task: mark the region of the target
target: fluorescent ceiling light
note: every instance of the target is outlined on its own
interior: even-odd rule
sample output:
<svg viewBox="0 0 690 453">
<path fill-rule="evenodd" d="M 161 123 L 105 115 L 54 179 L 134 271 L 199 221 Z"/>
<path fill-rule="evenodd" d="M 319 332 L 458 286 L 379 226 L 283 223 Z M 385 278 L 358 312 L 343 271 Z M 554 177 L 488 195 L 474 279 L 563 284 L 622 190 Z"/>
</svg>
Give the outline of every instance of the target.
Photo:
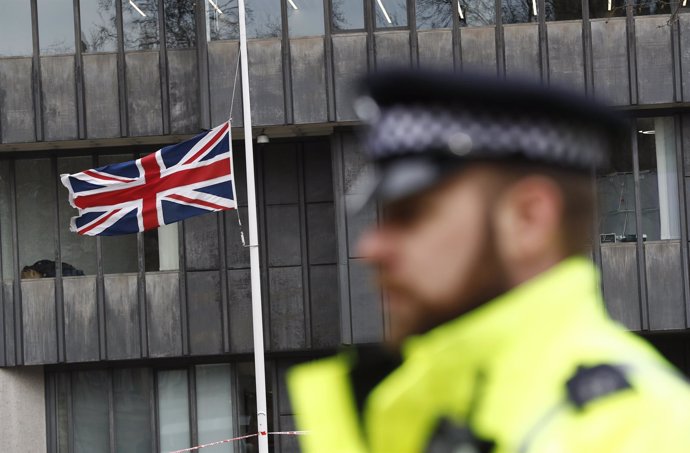
<svg viewBox="0 0 690 453">
<path fill-rule="evenodd" d="M 682 6 L 685 7 L 687 3 L 687 0 L 683 0 Z"/>
<path fill-rule="evenodd" d="M 464 19 L 464 15 L 461 6 L 460 1 L 458 0 L 458 11 L 459 17 L 460 19 Z M 686 1 L 688 0 L 684 0 Z"/>
<path fill-rule="evenodd" d="M 653 130 L 638 130 L 638 133 L 646 135 L 655 135 L 655 130 L 651 129 Z"/>
<path fill-rule="evenodd" d="M 297 10 L 299 9 L 296 4 L 295 4 L 293 0 L 288 0 L 289 4 L 291 5 L 293 9 Z"/>
<path fill-rule="evenodd" d="M 147 15 L 135 4 L 133 0 L 129 0 L 129 4 L 140 14 L 144 17 L 147 17 Z"/>
<path fill-rule="evenodd" d="M 537 4 L 536 0 L 534 0 L 532 1 L 533 9 L 533 15 L 536 16 L 538 15 L 537 8 Z"/>
<path fill-rule="evenodd" d="M 612 0 L 608 0 L 607 5 L 607 11 L 611 11 L 612 9 Z"/>
<path fill-rule="evenodd" d="M 380 8 L 382 11 L 385 17 L 385 18 L 389 24 L 392 24 L 392 21 L 389 16 L 382 2 L 382 0 L 377 0 L 377 3 Z"/>
<path fill-rule="evenodd" d="M 209 0 L 209 2 L 215 9 L 219 14 L 223 14 L 222 10 L 219 7 L 214 1 L 215 0 Z"/>
</svg>

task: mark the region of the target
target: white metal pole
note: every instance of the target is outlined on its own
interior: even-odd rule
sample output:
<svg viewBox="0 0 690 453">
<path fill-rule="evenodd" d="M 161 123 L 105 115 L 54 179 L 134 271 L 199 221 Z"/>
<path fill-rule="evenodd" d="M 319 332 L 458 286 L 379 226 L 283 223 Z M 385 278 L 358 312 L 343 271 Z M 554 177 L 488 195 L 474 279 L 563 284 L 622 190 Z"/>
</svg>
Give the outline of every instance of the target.
<svg viewBox="0 0 690 453">
<path fill-rule="evenodd" d="M 259 453 L 268 453 L 268 439 L 264 352 L 262 307 L 257 219 L 257 212 L 255 186 L 252 127 L 248 67 L 245 14 L 245 0 L 238 0 L 240 35 L 240 49 L 244 128 L 247 183 L 248 213 L 249 241 L 251 276 L 252 319 L 253 327 L 255 373 L 256 379 L 256 394 Z"/>
</svg>

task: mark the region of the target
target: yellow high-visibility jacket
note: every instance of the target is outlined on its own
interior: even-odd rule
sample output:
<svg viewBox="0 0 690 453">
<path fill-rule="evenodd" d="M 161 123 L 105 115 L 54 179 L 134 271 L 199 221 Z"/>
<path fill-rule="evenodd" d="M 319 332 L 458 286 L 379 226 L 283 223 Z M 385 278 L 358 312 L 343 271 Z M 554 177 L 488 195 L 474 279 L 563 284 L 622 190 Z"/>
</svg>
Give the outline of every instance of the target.
<svg viewBox="0 0 690 453">
<path fill-rule="evenodd" d="M 530 281 L 468 313 L 409 340 L 402 347 L 400 364 L 385 371 L 375 369 L 385 363 L 355 350 L 293 368 L 288 375 L 288 385 L 298 428 L 310 431 L 299 439 L 303 453 L 652 453 L 690 453 L 690 388 L 678 372 L 644 341 L 607 318 L 600 295 L 596 268 L 585 258 L 570 258 Z"/>
</svg>

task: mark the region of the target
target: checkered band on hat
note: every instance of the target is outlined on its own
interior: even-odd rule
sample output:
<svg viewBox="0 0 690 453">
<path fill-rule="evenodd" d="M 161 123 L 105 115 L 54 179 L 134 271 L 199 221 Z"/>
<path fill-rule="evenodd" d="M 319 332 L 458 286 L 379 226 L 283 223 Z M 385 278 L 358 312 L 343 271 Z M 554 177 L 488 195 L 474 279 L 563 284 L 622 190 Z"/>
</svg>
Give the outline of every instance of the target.
<svg viewBox="0 0 690 453">
<path fill-rule="evenodd" d="M 564 167 L 587 169 L 603 166 L 606 162 L 608 141 L 603 132 L 585 124 L 542 116 L 526 115 L 511 111 L 503 112 L 454 109 L 444 106 L 412 105 L 394 105 L 381 109 L 374 118 L 369 118 L 371 128 L 367 142 L 367 149 L 373 159 L 381 160 L 393 157 L 431 151 L 448 150 L 448 154 L 477 159 L 493 159 L 519 157 L 538 162 L 548 163 Z"/>
</svg>

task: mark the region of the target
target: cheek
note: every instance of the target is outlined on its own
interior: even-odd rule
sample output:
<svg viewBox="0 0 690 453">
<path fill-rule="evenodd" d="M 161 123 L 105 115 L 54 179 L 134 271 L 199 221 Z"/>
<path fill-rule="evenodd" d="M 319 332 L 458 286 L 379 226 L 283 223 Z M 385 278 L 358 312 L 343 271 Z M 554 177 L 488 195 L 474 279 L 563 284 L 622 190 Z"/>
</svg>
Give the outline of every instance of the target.
<svg viewBox="0 0 690 453">
<path fill-rule="evenodd" d="M 485 231 L 481 206 L 467 196 L 454 201 L 448 209 L 441 211 L 436 218 L 424 225 L 415 237 L 411 237 L 405 246 L 408 266 L 406 273 L 419 298 L 431 304 L 453 303 L 462 297 L 461 291 L 472 283 L 467 281 L 473 273 L 473 268 L 478 265 L 477 259 L 481 252 Z"/>
</svg>

